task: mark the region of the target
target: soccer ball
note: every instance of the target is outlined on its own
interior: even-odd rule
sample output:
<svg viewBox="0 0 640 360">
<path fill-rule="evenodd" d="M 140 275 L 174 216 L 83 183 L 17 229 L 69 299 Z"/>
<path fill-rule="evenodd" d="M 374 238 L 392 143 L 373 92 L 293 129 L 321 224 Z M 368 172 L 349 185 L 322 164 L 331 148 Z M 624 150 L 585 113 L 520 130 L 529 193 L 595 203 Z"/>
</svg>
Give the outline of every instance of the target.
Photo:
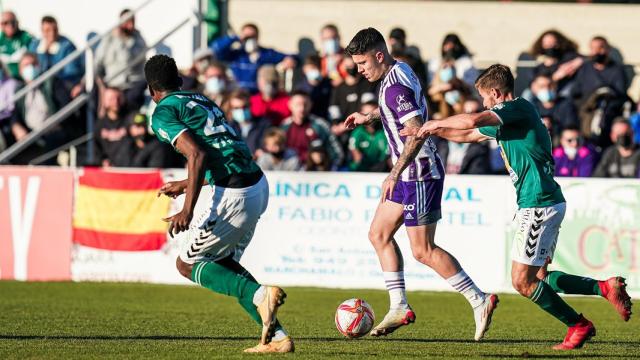
<svg viewBox="0 0 640 360">
<path fill-rule="evenodd" d="M 335 320 L 336 326 L 339 332 L 348 338 L 356 338 L 364 336 L 372 329 L 375 318 L 373 310 L 368 303 L 361 299 L 354 298 L 344 301 L 338 308 L 335 315 Z"/>
</svg>

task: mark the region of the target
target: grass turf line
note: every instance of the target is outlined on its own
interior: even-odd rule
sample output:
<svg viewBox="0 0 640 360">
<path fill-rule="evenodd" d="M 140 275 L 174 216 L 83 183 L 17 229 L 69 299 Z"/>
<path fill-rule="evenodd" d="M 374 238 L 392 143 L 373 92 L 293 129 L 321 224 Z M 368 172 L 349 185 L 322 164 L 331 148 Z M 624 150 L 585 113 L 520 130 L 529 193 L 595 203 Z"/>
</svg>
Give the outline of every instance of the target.
<svg viewBox="0 0 640 360">
<path fill-rule="evenodd" d="M 0 358 L 18 359 L 31 358 L 56 359 L 179 358 L 205 359 L 218 358 L 248 358 L 241 350 L 258 343 L 259 329 L 233 300 L 198 287 L 139 284 L 105 283 L 34 283 L 0 282 Z M 387 293 L 383 291 L 287 288 L 288 299 L 279 316 L 295 340 L 296 353 L 286 356 L 306 359 L 421 358 L 563 358 L 584 357 L 608 359 L 640 358 L 640 321 L 634 318 L 625 324 L 603 298 L 569 297 L 568 302 L 595 323 L 599 334 L 581 350 L 560 353 L 549 348 L 554 344 L 561 341 L 565 334 L 563 325 L 538 309 L 527 300 L 514 295 L 501 295 L 501 301 L 486 339 L 480 343 L 473 342 L 474 326 L 471 309 L 465 299 L 457 293 L 409 292 L 409 300 L 417 314 L 417 322 L 385 338 L 346 340 L 334 327 L 334 312 L 339 303 L 351 297 L 361 297 L 371 304 L 379 321 L 383 317 L 388 305 Z"/>
</svg>

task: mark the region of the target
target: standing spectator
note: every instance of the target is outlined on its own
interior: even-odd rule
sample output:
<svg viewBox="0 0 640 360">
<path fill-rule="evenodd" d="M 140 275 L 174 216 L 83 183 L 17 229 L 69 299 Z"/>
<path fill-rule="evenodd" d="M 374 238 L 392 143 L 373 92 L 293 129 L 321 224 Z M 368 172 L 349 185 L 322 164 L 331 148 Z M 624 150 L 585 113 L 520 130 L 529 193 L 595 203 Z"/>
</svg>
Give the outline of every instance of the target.
<svg viewBox="0 0 640 360">
<path fill-rule="evenodd" d="M 273 170 L 280 171 L 296 171 L 300 169 L 300 163 L 297 153 L 293 149 L 286 147 L 286 136 L 284 131 L 278 128 L 270 128 L 265 133 L 263 140 L 263 150 L 258 152 L 256 162 L 264 172 Z"/>
<path fill-rule="evenodd" d="M 42 39 L 34 39 L 30 46 L 30 52 L 36 53 L 40 66 L 41 72 L 45 72 L 76 50 L 75 45 L 67 38 L 59 34 L 58 25 L 56 19 L 50 16 L 44 16 L 41 21 L 41 25 Z M 84 74 L 84 57 L 80 56 L 65 66 L 56 76 L 59 79 L 63 82 L 66 88 L 70 89 L 79 82 Z"/>
<path fill-rule="evenodd" d="M 19 28 L 19 23 L 15 14 L 11 11 L 6 11 L 1 14 L 0 21 L 0 26 L 1 30 L 0 35 L 0 59 L 5 66 L 6 66 L 11 77 L 19 79 L 19 74 L 18 65 L 20 60 L 27 51 L 32 40 L 32 36 Z"/>
<path fill-rule="evenodd" d="M 333 24 L 327 24 L 321 28 L 320 35 L 322 46 L 321 71 L 322 76 L 329 78 L 334 86 L 338 86 L 346 75 L 341 65 L 344 58 L 343 49 L 340 43 L 340 36 L 337 26 Z"/>
<path fill-rule="evenodd" d="M 217 59 L 228 63 L 233 73 L 235 79 L 239 87 L 250 91 L 252 94 L 258 91 L 257 77 L 258 73 L 258 69 L 265 65 L 274 65 L 279 64 L 285 69 L 294 69 L 296 62 L 295 58 L 269 48 L 265 48 L 259 45 L 259 32 L 258 27 L 254 24 L 249 23 L 244 25 L 241 29 L 240 36 L 224 36 L 213 41 L 210 45 L 214 52 Z"/>
<path fill-rule="evenodd" d="M 571 126 L 565 128 L 561 133 L 560 146 L 555 148 L 553 152 L 553 156 L 555 164 L 555 176 L 568 177 L 591 177 L 595 163 L 595 157 L 594 150 L 584 144 L 580 136 L 578 127 Z"/>
<path fill-rule="evenodd" d="M 358 73 L 357 67 L 350 57 L 346 57 L 343 62 L 346 75 L 343 83 L 334 89 L 331 97 L 329 111 L 329 118 L 332 123 L 338 122 L 342 123 L 344 119 L 350 114 L 359 110 L 362 104 L 376 99 L 375 90 L 375 85 L 371 84 Z"/>
<path fill-rule="evenodd" d="M 129 127 L 129 135 L 133 143 L 132 158 L 130 166 L 142 168 L 165 168 L 172 165 L 169 160 L 172 158 L 170 151 L 165 144 L 161 143 L 156 137 L 149 134 L 147 130 L 148 126 L 145 114 L 135 114 L 132 118 Z"/>
<path fill-rule="evenodd" d="M 289 103 L 291 112 L 291 116 L 284 121 L 282 127 L 286 134 L 287 142 L 287 146 L 295 150 L 298 154 L 301 163 L 306 163 L 312 141 L 319 139 L 325 148 L 333 168 L 337 168 L 343 162 L 344 154 L 341 145 L 332 133 L 327 121 L 309 113 L 312 105 L 309 94 L 301 91 L 296 91 L 292 93 Z"/>
<path fill-rule="evenodd" d="M 441 57 L 430 60 L 428 67 L 429 71 L 428 76 L 430 83 L 435 78 L 436 74 L 442 67 L 443 62 L 450 60 L 454 61 L 453 62 L 454 73 L 457 78 L 461 80 L 470 87 L 474 88 L 475 81 L 478 75 L 478 72 L 474 65 L 471 54 L 459 38 L 457 34 L 450 33 L 446 35 L 442 42 L 441 53 Z"/>
<path fill-rule="evenodd" d="M 253 155 L 260 149 L 263 139 L 264 134 L 269 127 L 271 127 L 271 122 L 267 119 L 263 117 L 253 117 L 249 108 L 250 95 L 246 90 L 236 89 L 230 93 L 222 108 L 225 113 L 229 123 L 232 127 L 242 138 L 249 148 Z"/>
<path fill-rule="evenodd" d="M 227 75 L 227 69 L 225 65 L 219 62 L 213 62 L 204 70 L 204 89 L 203 93 L 219 106 L 220 106 L 229 92 L 233 90 L 234 85 Z"/>
<path fill-rule="evenodd" d="M 15 104 L 9 102 L 12 99 L 19 85 L 18 81 L 11 77 L 6 66 L 0 61 L 0 104 L 9 104 L 6 108 L 0 112 L 0 153 L 15 142 L 15 135 L 16 131 L 20 132 L 19 124 L 15 124 L 13 120 L 14 118 Z"/>
<path fill-rule="evenodd" d="M 350 135 L 349 144 L 349 148 L 352 160 L 349 164 L 349 169 L 354 171 L 371 172 L 386 172 L 389 168 L 388 164 L 389 154 L 388 144 L 383 130 L 381 122 L 375 122 L 372 124 L 356 127 Z M 362 105 L 360 112 L 367 114 L 377 109 L 377 103 L 373 102 L 369 102 Z"/>
<path fill-rule="evenodd" d="M 426 67 L 421 58 L 419 50 L 414 46 L 408 46 L 406 42 L 406 32 L 401 28 L 397 27 L 392 29 L 389 35 L 388 42 L 393 58 L 401 57 L 412 69 L 419 79 L 424 88 L 427 83 L 427 74 Z"/>
<path fill-rule="evenodd" d="M 572 99 L 564 97 L 558 97 L 557 88 L 557 84 L 553 81 L 549 75 L 544 74 L 540 74 L 535 76 L 531 84 L 530 89 L 534 97 L 533 102 L 543 120 L 547 119 L 552 125 L 554 134 L 560 134 L 564 128 L 571 127 L 575 127 L 579 126 L 579 119 L 574 105 Z"/>
<path fill-rule="evenodd" d="M 304 91 L 310 94 L 313 106 L 312 105 L 311 113 L 315 115 L 327 119 L 329 103 L 331 97 L 332 85 L 331 80 L 327 77 L 323 76 L 320 67 L 321 59 L 316 55 L 310 55 L 305 59 L 303 67 L 304 79 L 296 87 L 296 89 Z"/>
<path fill-rule="evenodd" d="M 264 65 L 258 72 L 258 83 L 259 93 L 252 96 L 250 100 L 251 110 L 253 117 L 259 118 L 264 117 L 270 120 L 273 126 L 279 126 L 285 118 L 290 115 L 289 104 L 289 96 L 284 92 L 279 89 L 279 76 L 274 66 L 270 65 Z"/>
<path fill-rule="evenodd" d="M 570 84 L 571 80 L 582 64 L 583 60 L 578 53 L 576 43 L 568 38 L 560 32 L 552 29 L 546 31 L 539 36 L 532 46 L 530 54 L 540 62 L 534 69 L 532 76 L 543 74 L 551 75 L 552 80 L 557 84 L 558 91 L 562 92 L 566 86 Z"/>
<path fill-rule="evenodd" d="M 135 17 L 131 17 L 121 24 L 110 34 L 103 38 L 96 49 L 95 56 L 96 72 L 99 78 L 99 84 L 104 87 L 117 88 L 124 93 L 124 105 L 131 110 L 137 110 L 144 102 L 144 93 L 146 86 L 143 70 L 144 60 L 134 63 L 134 59 L 139 55 L 145 53 L 147 49 L 146 43 L 139 32 L 135 27 Z M 131 14 L 131 10 L 125 9 L 120 14 L 121 20 Z"/>
<path fill-rule="evenodd" d="M 118 88 L 106 88 L 103 92 L 103 103 L 105 110 L 104 117 L 99 118 L 96 125 L 95 133 L 97 158 L 101 165 L 105 167 L 113 166 L 118 167 L 125 167 L 131 165 L 133 150 L 132 139 L 129 135 L 128 130 L 128 122 L 123 107 L 123 93 Z"/>
<path fill-rule="evenodd" d="M 639 171 L 640 169 L 640 152 L 633 140 L 633 131 L 629 123 L 621 117 L 614 121 L 611 131 L 611 140 L 615 145 L 607 148 L 604 152 L 602 158 L 593 174 L 594 177 L 631 178 L 640 177 Z"/>
</svg>

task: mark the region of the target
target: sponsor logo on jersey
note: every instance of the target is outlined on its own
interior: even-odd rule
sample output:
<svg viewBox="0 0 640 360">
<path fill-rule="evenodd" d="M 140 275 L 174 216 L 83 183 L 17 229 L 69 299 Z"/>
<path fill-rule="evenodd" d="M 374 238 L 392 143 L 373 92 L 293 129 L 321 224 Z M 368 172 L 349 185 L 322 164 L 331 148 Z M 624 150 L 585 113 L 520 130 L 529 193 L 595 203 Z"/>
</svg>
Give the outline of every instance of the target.
<svg viewBox="0 0 640 360">
<path fill-rule="evenodd" d="M 160 137 L 161 136 L 166 139 L 166 140 L 171 141 L 171 140 L 167 132 L 161 128 L 159 130 Z"/>
<path fill-rule="evenodd" d="M 409 102 L 407 101 L 406 96 L 405 94 L 400 94 L 396 96 L 396 101 L 398 105 L 397 110 L 399 112 L 408 111 L 412 109 L 413 109 L 413 105 Z"/>
</svg>

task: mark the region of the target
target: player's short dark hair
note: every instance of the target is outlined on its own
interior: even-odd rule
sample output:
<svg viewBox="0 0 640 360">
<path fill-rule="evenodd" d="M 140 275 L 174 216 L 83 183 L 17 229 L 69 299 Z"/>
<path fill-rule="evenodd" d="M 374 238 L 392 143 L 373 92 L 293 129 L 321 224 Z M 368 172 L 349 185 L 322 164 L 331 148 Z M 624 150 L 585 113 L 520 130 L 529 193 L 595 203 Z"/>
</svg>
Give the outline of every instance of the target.
<svg viewBox="0 0 640 360">
<path fill-rule="evenodd" d="M 475 81 L 475 87 L 478 89 L 498 89 L 504 93 L 512 93 L 514 88 L 514 77 L 509 67 L 501 64 L 494 64 L 482 72 Z"/>
<path fill-rule="evenodd" d="M 41 20 L 41 23 L 47 23 L 55 25 L 57 25 L 57 21 L 56 20 L 53 16 L 47 15 L 48 16 L 43 16 Z"/>
<path fill-rule="evenodd" d="M 361 55 L 366 53 L 372 50 L 381 50 L 386 48 L 385 40 L 383 36 L 379 31 L 374 28 L 369 27 L 365 29 L 360 30 L 353 38 L 345 50 L 345 54 L 349 56 L 357 55 Z"/>
<path fill-rule="evenodd" d="M 156 91 L 170 91 L 179 89 L 182 84 L 182 79 L 179 74 L 176 64 L 173 58 L 163 54 L 159 54 L 152 57 L 147 61 L 144 67 L 145 77 L 150 88 Z"/>
</svg>

